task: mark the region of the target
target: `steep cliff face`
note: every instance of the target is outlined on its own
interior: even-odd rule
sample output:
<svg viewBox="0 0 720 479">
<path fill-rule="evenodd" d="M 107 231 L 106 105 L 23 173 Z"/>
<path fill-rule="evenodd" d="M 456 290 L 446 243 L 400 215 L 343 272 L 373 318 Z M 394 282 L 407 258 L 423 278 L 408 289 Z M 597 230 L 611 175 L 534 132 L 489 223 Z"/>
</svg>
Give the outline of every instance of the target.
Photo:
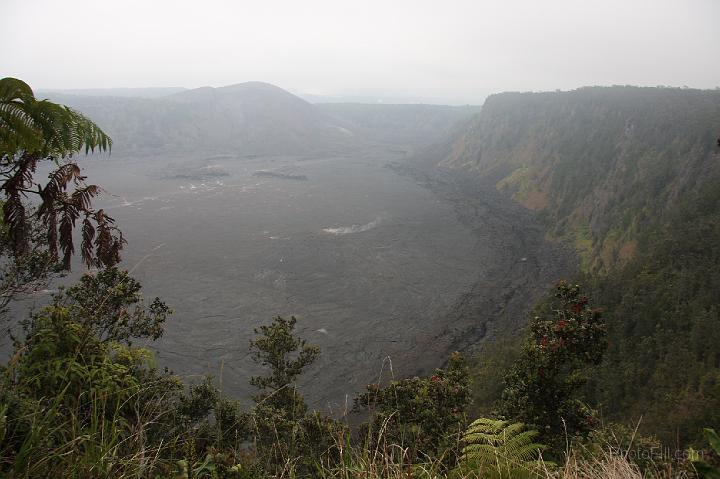
<svg viewBox="0 0 720 479">
<path fill-rule="evenodd" d="M 584 270 L 605 271 L 634 257 L 639 234 L 650 222 L 662 215 L 686 192 L 694 189 L 707 178 L 720 171 L 717 142 L 720 131 L 720 91 L 710 91 L 625 87 L 591 87 L 568 92 L 544 93 L 506 93 L 490 96 L 480 113 L 457 136 L 445 153 L 440 165 L 470 170 L 496 183 L 497 187 L 528 208 L 541 212 L 546 219 L 550 236 L 572 241 L 580 253 Z"/>
<path fill-rule="evenodd" d="M 591 373 L 585 401 L 602 412 L 604 419 L 636 424 L 642 416 L 641 431 L 658 435 L 669 444 L 700 441 L 702 427 L 720 427 L 720 307 L 720 166 L 720 91 L 617 87 L 582 89 L 568 93 L 504 94 L 491 97 L 477 116 L 434 156 L 445 166 L 474 172 L 480 181 L 488 181 L 526 207 L 542 214 L 548 236 L 572 242 L 581 255 L 583 268 L 591 274 L 582 279 L 592 290 L 596 303 L 606 310 L 609 344 L 603 363 Z"/>
</svg>

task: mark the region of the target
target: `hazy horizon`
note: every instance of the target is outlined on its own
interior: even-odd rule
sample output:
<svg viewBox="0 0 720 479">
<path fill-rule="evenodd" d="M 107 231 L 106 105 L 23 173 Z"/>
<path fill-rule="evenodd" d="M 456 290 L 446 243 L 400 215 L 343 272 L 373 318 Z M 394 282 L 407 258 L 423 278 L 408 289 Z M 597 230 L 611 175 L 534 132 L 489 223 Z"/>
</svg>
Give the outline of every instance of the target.
<svg viewBox="0 0 720 479">
<path fill-rule="evenodd" d="M 720 13 L 720 3 L 709 0 L 673 1 L 534 2 L 530 1 L 489 2 L 456 1 L 449 5 L 428 1 L 398 1 L 388 5 L 375 1 L 356 3 L 321 0 L 306 2 L 226 2 L 221 0 L 164 2 L 70 0 L 63 2 L 6 0 L 0 7 L 0 14 L 8 21 L 0 36 L 3 61 L 2 75 L 19 77 L 38 90 L 55 89 L 185 87 L 218 86 L 260 80 L 305 96 L 362 98 L 368 101 L 397 101 L 460 104 L 479 104 L 489 94 L 501 91 L 567 90 L 589 85 L 688 86 L 694 88 L 715 88 L 720 82 L 720 32 L 714 22 Z"/>
</svg>

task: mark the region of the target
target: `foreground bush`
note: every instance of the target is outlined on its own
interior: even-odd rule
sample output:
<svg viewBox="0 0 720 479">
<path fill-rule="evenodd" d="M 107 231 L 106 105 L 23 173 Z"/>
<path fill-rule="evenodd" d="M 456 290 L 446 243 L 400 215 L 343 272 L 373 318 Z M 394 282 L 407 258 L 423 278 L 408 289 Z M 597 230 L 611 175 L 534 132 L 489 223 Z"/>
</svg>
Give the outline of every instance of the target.
<svg viewBox="0 0 720 479">
<path fill-rule="evenodd" d="M 424 460 L 440 460 L 449 467 L 456 463 L 461 437 L 466 425 L 466 411 L 470 401 L 469 374 L 465 360 L 456 352 L 450 357 L 447 368 L 439 369 L 429 378 L 411 378 L 391 382 L 386 388 L 376 384 L 369 385 L 366 392 L 355 399 L 354 410 L 370 412 L 371 420 L 361 428 L 361 436 L 367 439 L 367 448 L 388 451 L 394 449 L 389 445 L 398 445 L 403 452 L 403 459 L 413 462 Z"/>
<path fill-rule="evenodd" d="M 540 431 L 542 440 L 561 451 L 563 437 L 585 434 L 594 428 L 596 421 L 593 413 L 579 398 L 580 387 L 585 383 L 589 367 L 600 363 L 607 346 L 606 337 L 607 328 L 600 309 L 592 307 L 588 298 L 579 286 L 562 281 L 555 288 L 554 297 L 540 309 L 539 314 L 531 321 L 530 332 L 519 357 L 505 378 L 505 387 L 500 404 L 501 414 L 532 426 Z"/>
</svg>

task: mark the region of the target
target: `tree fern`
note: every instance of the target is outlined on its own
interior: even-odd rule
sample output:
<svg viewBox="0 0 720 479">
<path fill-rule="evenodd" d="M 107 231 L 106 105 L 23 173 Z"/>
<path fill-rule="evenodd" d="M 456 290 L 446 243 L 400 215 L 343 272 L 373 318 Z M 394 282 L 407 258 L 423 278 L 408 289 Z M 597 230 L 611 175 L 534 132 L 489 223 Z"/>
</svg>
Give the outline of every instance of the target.
<svg viewBox="0 0 720 479">
<path fill-rule="evenodd" d="M 88 267 L 111 266 L 119 262 L 119 253 L 125 241 L 111 218 L 104 211 L 91 209 L 91 200 L 101 191 L 96 185 L 87 185 L 78 165 L 70 160 L 72 156 L 82 151 L 109 151 L 113 142 L 100 128 L 82 114 L 67 107 L 45 100 L 36 99 L 31 88 L 23 81 L 13 78 L 2 78 L 0 82 L 0 195 L 4 196 L 2 222 L 7 231 L 7 238 L 3 238 L 15 258 L 24 258 L 32 252 L 34 244 L 45 243 L 52 264 L 59 261 L 63 269 L 69 269 L 74 250 L 73 231 L 77 222 L 82 221 L 81 257 Z M 54 161 L 58 168 L 49 175 L 50 181 L 44 185 L 33 179 L 39 163 L 46 160 Z M 30 194 L 39 196 L 39 205 L 26 201 Z M 45 235 L 31 234 L 33 229 L 46 231 Z M 53 268 L 48 264 L 46 270 Z"/>
<path fill-rule="evenodd" d="M 547 447 L 533 441 L 539 433 L 534 430 L 525 430 L 525 424 L 487 418 L 480 418 L 471 423 L 463 437 L 465 445 L 462 451 L 461 461 L 465 469 L 481 470 L 484 475 L 500 477 L 519 477 L 532 476 L 537 468 L 541 453 Z"/>
<path fill-rule="evenodd" d="M 70 156 L 84 149 L 86 153 L 95 150 L 103 151 L 111 149 L 112 141 L 101 129 L 85 116 L 70 108 L 45 100 L 37 100 L 31 88 L 23 81 L 13 78 L 1 78 L 0 83 L 0 155 L 13 155 L 20 152 L 43 158 L 50 156 L 62 158 Z"/>
</svg>

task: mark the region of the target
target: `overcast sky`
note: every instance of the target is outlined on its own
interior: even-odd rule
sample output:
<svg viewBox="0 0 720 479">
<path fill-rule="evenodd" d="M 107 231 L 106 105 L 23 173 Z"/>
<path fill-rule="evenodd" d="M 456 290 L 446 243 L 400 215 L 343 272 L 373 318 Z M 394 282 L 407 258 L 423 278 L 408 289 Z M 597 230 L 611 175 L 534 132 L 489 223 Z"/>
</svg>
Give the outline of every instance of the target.
<svg viewBox="0 0 720 479">
<path fill-rule="evenodd" d="M 297 93 L 339 96 L 355 96 L 460 103 L 480 103 L 488 93 L 510 90 L 551 90 L 610 84 L 664 85 L 712 88 L 720 85 L 720 0 L 562 0 L 455 0 L 364 0 L 360 1 L 328 0 L 173 0 L 0 0 L 0 75 L 22 78 L 36 88 L 86 88 L 225 85 L 253 80 L 266 81 Z"/>
</svg>

